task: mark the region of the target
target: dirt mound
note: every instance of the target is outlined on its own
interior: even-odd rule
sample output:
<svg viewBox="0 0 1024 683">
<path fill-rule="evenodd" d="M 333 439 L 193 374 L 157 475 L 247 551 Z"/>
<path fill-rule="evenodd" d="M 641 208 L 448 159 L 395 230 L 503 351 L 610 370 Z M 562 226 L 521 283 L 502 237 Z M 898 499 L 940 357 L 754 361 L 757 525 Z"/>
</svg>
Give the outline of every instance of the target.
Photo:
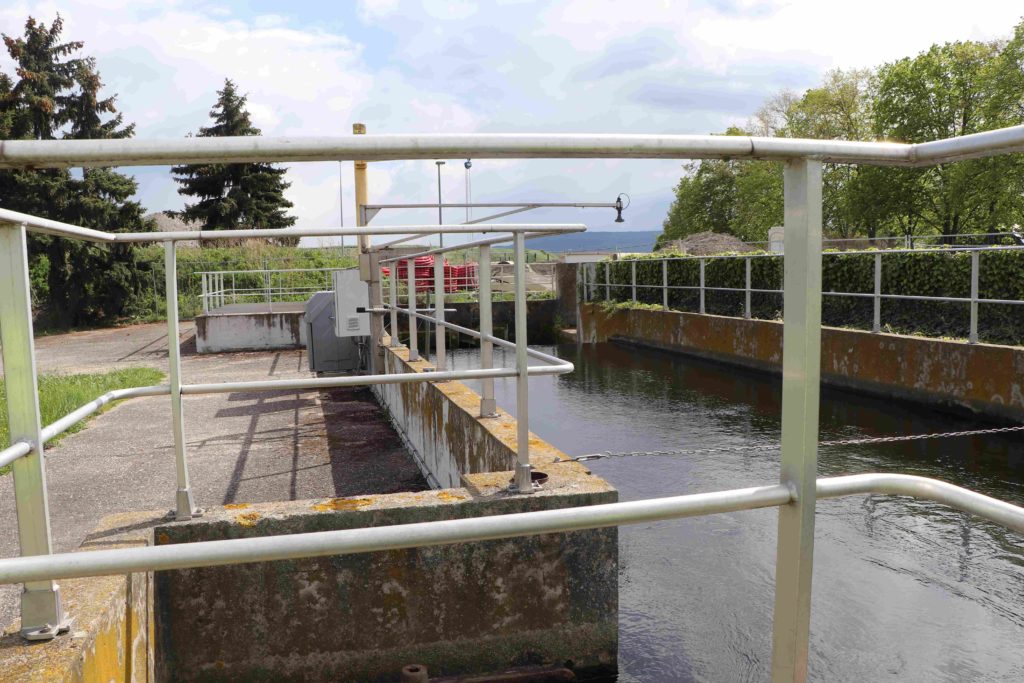
<svg viewBox="0 0 1024 683">
<path fill-rule="evenodd" d="M 742 253 L 756 251 L 755 247 L 750 246 L 734 236 L 729 234 L 706 231 L 688 236 L 681 240 L 673 240 L 665 246 L 671 250 L 693 255 L 709 255 L 730 252 L 737 252 Z"/>
</svg>

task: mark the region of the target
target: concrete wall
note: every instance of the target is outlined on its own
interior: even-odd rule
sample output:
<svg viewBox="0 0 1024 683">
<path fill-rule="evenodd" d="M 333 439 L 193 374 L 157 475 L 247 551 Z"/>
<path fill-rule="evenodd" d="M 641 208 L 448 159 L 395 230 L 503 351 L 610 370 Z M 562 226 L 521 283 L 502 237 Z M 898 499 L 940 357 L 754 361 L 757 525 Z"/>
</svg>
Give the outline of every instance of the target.
<svg viewBox="0 0 1024 683">
<path fill-rule="evenodd" d="M 277 313 L 259 312 L 205 314 L 195 317 L 197 353 L 202 353 L 299 348 L 304 347 L 306 342 L 304 315 L 300 312 L 289 311 Z"/>
<path fill-rule="evenodd" d="M 1014 421 L 1024 420 L 1024 348 L 938 340 L 824 327 L 822 331 L 822 379 L 825 383 L 887 397 L 918 401 L 959 412 L 968 412 Z M 581 304 L 581 332 L 584 343 L 614 340 L 684 353 L 777 373 L 781 366 L 782 322 L 628 308 L 607 313 L 599 304 Z"/>
<path fill-rule="evenodd" d="M 559 303 L 556 299 L 538 299 L 527 302 L 527 336 L 530 344 L 544 344 L 553 342 L 558 325 Z M 492 302 L 492 315 L 493 327 L 496 335 L 514 341 L 514 302 L 509 301 Z M 446 313 L 446 321 L 475 330 L 479 330 L 480 314 L 478 302 L 446 303 L 446 308 L 454 308 L 456 311 Z"/>
<path fill-rule="evenodd" d="M 555 267 L 555 280 L 558 305 L 556 314 L 565 327 L 577 325 L 577 276 L 579 267 L 579 263 L 558 263 Z"/>
<path fill-rule="evenodd" d="M 12 683 L 61 681 L 67 683 L 143 683 L 154 680 L 152 588 L 151 574 L 138 573 L 127 575 L 60 580 L 63 603 L 67 612 L 74 617 L 72 632 L 47 642 L 27 643 L 17 633 L 20 624 L 0 639 L 0 682 Z M 162 512 L 107 517 L 79 549 L 85 551 L 124 548 L 149 544 L 152 535 L 148 526 L 166 514 Z"/>
</svg>

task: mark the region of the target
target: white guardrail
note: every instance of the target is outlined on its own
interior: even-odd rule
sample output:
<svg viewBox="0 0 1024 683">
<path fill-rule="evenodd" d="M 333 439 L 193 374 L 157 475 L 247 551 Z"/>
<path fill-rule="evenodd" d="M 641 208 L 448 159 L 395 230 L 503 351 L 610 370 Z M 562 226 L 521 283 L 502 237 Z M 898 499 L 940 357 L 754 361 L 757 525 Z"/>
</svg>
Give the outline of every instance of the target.
<svg viewBox="0 0 1024 683">
<path fill-rule="evenodd" d="M 873 332 L 881 332 L 881 304 L 883 300 L 904 300 L 948 302 L 969 304 L 969 343 L 978 343 L 978 304 L 1022 305 L 1024 300 L 980 298 L 979 291 L 980 257 L 987 253 L 1024 251 L 1024 246 L 980 246 L 973 247 L 932 248 L 822 252 L 822 258 L 841 258 L 859 255 L 873 255 L 873 292 L 821 291 L 822 296 L 873 299 Z M 653 289 L 661 291 L 661 304 L 663 309 L 670 310 L 669 293 L 673 290 L 698 291 L 698 313 L 706 313 L 706 291 L 744 293 L 743 318 L 752 318 L 751 294 L 784 294 L 784 289 L 752 288 L 751 259 L 764 258 L 782 258 L 782 253 L 695 256 L 676 256 L 660 258 L 624 259 L 587 264 L 581 271 L 583 301 L 593 301 L 595 290 L 603 290 L 605 300 L 613 301 L 612 289 L 627 287 L 630 291 L 629 301 L 638 302 L 638 289 Z M 915 254 L 930 253 L 969 253 L 971 260 L 970 283 L 970 297 L 887 294 L 882 292 L 883 258 L 889 254 Z M 745 264 L 745 286 L 741 288 L 706 285 L 706 262 L 717 260 L 743 260 Z M 669 285 L 669 263 L 686 261 L 699 262 L 698 285 Z M 638 264 L 660 263 L 659 283 L 638 281 L 637 269 Z M 612 283 L 610 273 L 612 265 L 630 263 L 630 283 Z M 598 265 L 603 269 L 603 280 L 598 273 Z"/>
<path fill-rule="evenodd" d="M 588 528 L 772 506 L 779 506 L 773 626 L 772 678 L 776 681 L 806 680 L 816 498 L 872 493 L 913 496 L 942 502 L 1024 533 L 1024 509 L 939 481 L 895 474 L 871 474 L 817 479 L 821 296 L 821 195 L 823 162 L 918 166 L 1024 151 L 1024 125 L 984 133 L 919 144 L 718 136 L 602 135 L 367 135 L 331 138 L 195 138 L 157 141 L 131 140 L 0 141 L 0 168 L 162 165 L 187 163 L 272 162 L 462 158 L 693 158 L 769 159 L 784 162 L 785 248 L 782 449 L 780 483 L 757 488 L 472 519 L 146 548 L 52 555 L 42 453 L 43 427 L 39 422 L 26 255 L 27 231 L 100 242 L 165 242 L 169 340 L 177 340 L 176 241 L 307 236 L 461 233 L 501 233 L 500 237 L 475 241 L 472 246 L 487 247 L 513 237 L 516 264 L 525 263 L 525 240 L 530 236 L 583 229 L 578 226 L 475 225 L 257 230 L 218 232 L 119 233 L 94 230 L 0 210 L 0 316 L 12 442 L 0 460 L 13 460 L 22 557 L 0 560 L 0 582 L 23 582 L 22 621 L 25 637 L 50 638 L 66 623 L 55 578 L 224 564 L 441 544 Z M 461 371 L 204 385 L 182 385 L 177 343 L 171 343 L 169 388 L 178 475 L 178 513 L 185 518 L 193 513 L 181 421 L 182 395 L 218 390 L 295 388 L 504 376 L 516 376 L 519 423 L 516 482 L 529 481 L 526 380 L 530 374 L 571 371 L 572 365 L 527 348 L 525 334 L 525 284 L 521 268 L 516 281 L 516 368 Z M 507 342 L 494 338 L 484 318 L 480 332 L 464 330 L 444 321 L 443 270 L 435 270 L 435 301 L 432 315 L 417 310 L 414 296 L 403 309 L 397 303 L 397 287 L 390 286 L 390 304 L 382 303 L 378 251 L 368 249 L 373 343 L 380 345 L 385 314 L 396 331 L 398 314 L 406 315 L 413 333 L 418 319 L 478 336 L 482 349 Z M 552 363 L 544 368 L 527 366 L 529 356 Z M 86 406 L 58 422 L 63 424 L 91 410 Z"/>
</svg>

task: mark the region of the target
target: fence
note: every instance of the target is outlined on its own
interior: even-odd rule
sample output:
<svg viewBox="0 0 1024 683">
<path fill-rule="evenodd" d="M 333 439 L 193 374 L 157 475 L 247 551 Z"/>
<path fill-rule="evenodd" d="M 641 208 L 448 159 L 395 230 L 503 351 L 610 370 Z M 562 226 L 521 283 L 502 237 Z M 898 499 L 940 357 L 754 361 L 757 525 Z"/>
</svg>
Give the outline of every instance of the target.
<svg viewBox="0 0 1024 683">
<path fill-rule="evenodd" d="M 872 308 L 872 332 L 880 332 L 883 324 L 882 301 L 921 301 L 965 304 L 969 305 L 968 339 L 971 344 L 979 341 L 979 305 L 1022 305 L 1023 299 L 984 298 L 979 295 L 982 255 L 1018 253 L 1024 258 L 1024 246 L 993 247 L 823 252 L 822 259 L 847 259 L 857 256 L 872 256 L 873 292 L 828 290 L 820 293 L 826 297 L 846 297 L 871 301 Z M 615 262 L 592 263 L 581 271 L 581 297 L 586 301 L 601 299 L 608 301 L 629 301 L 635 303 L 659 303 L 665 311 L 680 308 L 670 295 L 674 291 L 696 293 L 695 312 L 708 313 L 707 292 L 728 292 L 742 295 L 742 317 L 749 319 L 753 317 L 752 294 L 783 295 L 782 288 L 759 288 L 752 286 L 752 264 L 758 259 L 782 259 L 780 255 L 767 253 L 732 255 L 671 257 L 647 259 L 627 259 Z M 883 259 L 896 254 L 928 254 L 963 254 L 970 257 L 969 296 L 963 297 L 883 293 Z M 744 267 L 744 287 L 711 286 L 707 282 L 707 263 L 743 261 Z M 680 276 L 676 264 L 697 264 L 697 285 L 669 284 Z M 628 282 L 622 283 L 616 275 L 613 282 L 612 270 L 629 267 Z M 650 292 L 661 293 L 652 297 Z"/>
<path fill-rule="evenodd" d="M 0 168 L 214 163 L 463 158 L 694 158 L 767 159 L 784 163 L 785 250 L 781 469 L 778 484 L 736 490 L 481 518 L 248 539 L 51 555 L 43 453 L 43 428 L 39 421 L 26 256 L 26 231 L 101 242 L 157 241 L 165 244 L 168 283 L 169 339 L 177 340 L 177 300 L 173 281 L 176 241 L 197 239 L 196 233 L 108 233 L 0 210 L 0 318 L 13 445 L 0 453 L 0 464 L 13 461 L 22 557 L 0 560 L 0 582 L 26 584 L 21 604 L 25 637 L 51 638 L 66 625 L 54 579 L 394 549 L 565 531 L 774 506 L 779 507 L 772 645 L 772 676 L 775 681 L 805 681 L 809 639 L 816 499 L 868 493 L 907 495 L 942 502 L 1024 533 L 1024 509 L 941 481 L 897 474 L 870 474 L 816 479 L 820 373 L 822 162 L 922 166 L 1019 151 L 1024 147 L 1024 125 L 947 140 L 917 144 L 807 140 L 734 136 L 496 135 L 355 136 L 350 138 L 197 138 L 162 141 L 119 140 L 5 141 L 0 148 Z M 580 229 L 575 227 L 489 226 L 472 225 L 365 229 L 234 231 L 232 239 L 455 232 L 512 233 L 516 257 L 516 368 L 487 368 L 487 346 L 504 342 L 490 335 L 485 315 L 479 332 L 465 330 L 481 339 L 481 369 L 456 372 L 445 370 L 443 350 L 436 358 L 439 372 L 220 384 L 182 384 L 177 344 L 170 343 L 170 385 L 147 390 L 170 394 L 180 515 L 188 518 L 193 512 L 181 422 L 182 395 L 218 391 L 292 389 L 469 378 L 516 377 L 518 413 L 516 484 L 520 494 L 530 493 L 527 428 L 529 375 L 570 372 L 572 365 L 527 348 L 525 333 L 525 240 L 528 235 Z M 400 308 L 395 287 L 390 287 L 390 304 L 383 305 L 378 252 L 368 252 L 372 344 L 381 344 L 384 315 L 396 331 L 398 315 L 405 315 L 413 332 L 420 319 L 461 331 L 444 320 L 443 268 L 435 268 L 436 301 L 431 315 L 418 311 L 415 296 Z M 537 367 L 527 365 L 530 356 L 551 364 Z M 481 308 L 490 301 L 489 292 L 481 292 Z M 201 231 L 200 240 L 224 237 Z M 87 405 L 61 422 L 92 409 Z M 489 290 L 490 277 L 479 277 Z M 491 246 L 483 239 L 472 246 Z"/>
<path fill-rule="evenodd" d="M 332 289 L 331 269 L 262 269 L 253 270 L 202 271 L 195 273 L 201 279 L 201 292 L 200 297 L 203 313 L 209 313 L 211 309 L 242 303 L 265 303 L 272 313 L 272 303 L 305 301 L 315 292 Z"/>
</svg>

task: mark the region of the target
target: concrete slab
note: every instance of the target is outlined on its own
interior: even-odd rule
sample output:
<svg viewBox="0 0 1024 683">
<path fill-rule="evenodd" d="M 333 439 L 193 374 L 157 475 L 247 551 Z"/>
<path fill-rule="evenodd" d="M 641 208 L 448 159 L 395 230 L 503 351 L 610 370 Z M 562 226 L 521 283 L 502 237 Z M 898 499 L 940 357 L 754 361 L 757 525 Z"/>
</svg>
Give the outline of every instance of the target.
<svg viewBox="0 0 1024 683">
<path fill-rule="evenodd" d="M 240 392 L 186 397 L 184 408 L 190 471 L 195 499 L 200 506 L 263 502 L 423 490 L 427 485 L 368 389 L 339 389 L 323 392 Z M 130 400 L 95 418 L 85 430 L 64 439 L 47 457 L 48 486 L 55 551 L 73 551 L 106 514 L 173 507 L 175 486 L 173 446 L 168 396 Z M 38 355 L 41 372 L 101 371 L 132 364 L 166 368 L 166 344 L 160 340 L 160 326 L 141 326 L 41 338 Z M 184 382 L 299 378 L 309 376 L 304 350 L 183 356 Z M 0 476 L 0 557 L 18 555 L 12 476 Z M 9 625 L 17 614 L 18 587 L 0 586 L 0 628 Z"/>
</svg>

